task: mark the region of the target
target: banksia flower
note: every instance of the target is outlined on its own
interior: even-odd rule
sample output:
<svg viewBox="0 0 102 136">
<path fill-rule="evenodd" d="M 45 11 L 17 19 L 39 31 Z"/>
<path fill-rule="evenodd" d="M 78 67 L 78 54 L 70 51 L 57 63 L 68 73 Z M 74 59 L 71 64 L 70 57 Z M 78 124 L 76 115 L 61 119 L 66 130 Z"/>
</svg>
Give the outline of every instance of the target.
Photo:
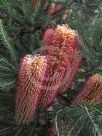
<svg viewBox="0 0 102 136">
<path fill-rule="evenodd" d="M 60 26 L 59 24 L 55 29 L 51 28 L 47 29 L 45 32 L 44 36 L 43 41 L 45 48 L 47 48 L 48 54 L 49 54 L 55 57 L 57 54 L 57 56 L 59 55 L 65 59 L 66 61 L 69 60 L 71 64 L 72 62 L 72 61 L 77 51 L 79 51 L 79 47 L 80 47 L 79 45 L 80 43 L 78 34 L 73 30 L 72 30 L 65 25 Z"/>
<path fill-rule="evenodd" d="M 75 76 L 80 64 L 82 57 L 81 58 L 78 52 L 79 46 L 79 38 L 78 34 L 74 33 L 76 32 L 72 30 L 63 25 L 64 26 L 57 26 L 57 28 L 53 29 L 47 29 L 45 33 L 43 41 L 49 55 L 49 62 L 51 62 L 53 63 L 48 65 L 50 66 L 48 74 L 48 80 L 46 83 L 46 85 L 43 92 L 41 102 L 41 107 L 45 107 L 44 108 L 51 104 L 51 103 L 57 94 L 61 92 L 61 87 L 62 85 L 64 89 L 66 86 L 68 87 L 72 82 L 72 81 L 74 77 Z M 68 84 L 68 86 L 64 85 L 64 84 Z M 70 67 L 71 68 L 72 66 L 72 71 L 71 71 Z M 76 55 L 77 53 L 77 57 Z M 74 73 L 71 73 L 72 72 Z"/>
<path fill-rule="evenodd" d="M 59 92 L 59 88 L 63 82 L 63 78 L 65 77 L 66 71 L 67 69 L 69 73 L 67 74 L 70 74 L 70 63 L 65 61 L 64 62 L 63 58 L 61 63 L 60 60 L 55 62 L 51 64 L 51 63 L 49 64 L 48 62 L 48 73 L 46 75 L 45 80 L 46 84 L 43 89 L 42 93 L 42 97 L 40 101 L 40 104 L 41 108 L 45 108 L 50 105 L 52 101 L 53 101 L 55 97 L 58 93 Z"/>
<path fill-rule="evenodd" d="M 26 124 L 33 121 L 34 117 L 35 111 L 38 105 L 38 102 L 40 98 L 43 85 L 43 81 L 47 68 L 47 58 L 44 56 L 38 55 L 38 54 L 34 56 L 28 55 L 27 55 L 21 59 L 20 65 L 18 70 L 18 80 L 17 84 L 16 97 L 15 116 L 16 122 L 18 125 L 21 124 Z"/>
<path fill-rule="evenodd" d="M 64 58 L 66 61 L 69 60 L 71 64 L 74 57 L 76 54 L 76 52 L 78 52 L 80 47 L 79 45 L 80 43 L 78 34 L 73 30 L 72 30 L 65 25 L 60 26 L 59 24 L 55 29 L 51 28 L 47 29 L 45 32 L 43 40 L 44 46 L 47 48 L 48 54 L 53 55 L 55 58 L 55 56 L 60 54 L 60 56 Z"/>
<path fill-rule="evenodd" d="M 79 37 L 77 33 L 73 30 L 72 31 L 69 27 L 68 29 L 68 26 L 64 25 L 60 26 L 62 25 L 57 25 L 57 27 L 55 29 L 51 28 L 47 29 L 45 32 L 43 40 L 45 47 L 51 47 L 51 45 L 54 49 L 54 47 L 59 48 L 61 49 L 62 47 L 64 51 L 68 51 L 65 49 L 69 49 L 67 48 L 72 47 L 74 49 L 79 49 L 79 43 L 80 45 L 79 41 Z"/>
<path fill-rule="evenodd" d="M 85 102 L 94 104 L 95 103 L 101 99 L 102 99 L 102 85 L 100 83 L 100 75 L 98 74 L 94 74 L 94 75 L 88 78 L 85 82 L 83 87 L 72 101 L 71 104 L 72 105 L 73 105 Z"/>
</svg>

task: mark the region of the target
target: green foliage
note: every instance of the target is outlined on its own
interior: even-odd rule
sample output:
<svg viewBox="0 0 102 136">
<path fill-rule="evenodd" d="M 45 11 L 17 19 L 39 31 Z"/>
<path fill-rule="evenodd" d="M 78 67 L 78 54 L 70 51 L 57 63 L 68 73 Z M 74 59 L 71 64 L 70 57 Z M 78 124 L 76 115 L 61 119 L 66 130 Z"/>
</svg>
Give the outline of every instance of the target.
<svg viewBox="0 0 102 136">
<path fill-rule="evenodd" d="M 7 62 L 9 61 L 3 58 L 1 58 L 0 61 L 0 88 L 7 87 L 12 87 L 13 85 L 13 88 L 16 80 L 16 70 L 14 66 L 9 62 Z"/>
<path fill-rule="evenodd" d="M 10 39 L 6 32 L 2 23 L 0 19 L 0 35 L 2 42 L 2 43 L 8 50 L 11 56 L 10 58 L 11 62 L 10 62 L 6 59 L 2 57 L 1 59 L 0 57 L 0 88 L 7 87 L 7 86 L 12 87 L 10 86 L 14 85 L 16 78 L 15 74 L 16 75 L 17 59 L 17 57 L 15 49 L 12 45 L 10 41 Z"/>
<path fill-rule="evenodd" d="M 61 135 L 66 136 L 101 136 L 102 134 L 102 113 L 97 107 L 97 106 L 92 107 L 91 105 L 80 105 L 78 106 L 77 106 L 73 108 L 66 108 L 58 111 L 56 115 L 55 122 L 56 131 L 58 136 L 63 136 Z M 62 122 L 63 120 L 63 124 Z M 64 127 L 64 131 L 63 129 Z M 101 106 L 101 103 L 100 104 Z"/>
<path fill-rule="evenodd" d="M 17 66 L 17 59 L 16 52 L 14 48 L 11 44 L 9 36 L 8 36 L 6 31 L 5 30 L 1 20 L 0 21 L 0 37 L 2 41 L 2 42 L 4 45 L 9 51 L 11 55 L 11 58 L 15 63 Z"/>
</svg>

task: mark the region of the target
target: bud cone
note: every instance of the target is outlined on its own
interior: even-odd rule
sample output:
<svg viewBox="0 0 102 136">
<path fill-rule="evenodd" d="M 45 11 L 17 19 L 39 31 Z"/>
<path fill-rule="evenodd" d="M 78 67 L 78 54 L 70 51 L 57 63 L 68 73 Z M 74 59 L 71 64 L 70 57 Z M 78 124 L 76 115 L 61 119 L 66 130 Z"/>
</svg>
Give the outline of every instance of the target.
<svg viewBox="0 0 102 136">
<path fill-rule="evenodd" d="M 16 99 L 15 114 L 16 122 L 18 125 L 21 124 L 26 124 L 33 121 L 34 116 L 37 106 L 39 99 L 40 98 L 43 85 L 43 80 L 46 72 L 47 66 L 47 60 L 45 56 L 35 55 L 36 56 L 26 55 L 21 59 L 18 71 L 18 78 L 16 94 Z"/>
<path fill-rule="evenodd" d="M 101 99 L 102 99 L 102 87 L 100 83 L 100 75 L 98 74 L 94 74 L 94 75 L 88 78 L 85 82 L 83 87 L 79 92 L 74 99 L 73 101 L 72 99 L 71 105 L 75 105 L 81 103 L 86 102 L 94 104 L 95 103 Z"/>
</svg>

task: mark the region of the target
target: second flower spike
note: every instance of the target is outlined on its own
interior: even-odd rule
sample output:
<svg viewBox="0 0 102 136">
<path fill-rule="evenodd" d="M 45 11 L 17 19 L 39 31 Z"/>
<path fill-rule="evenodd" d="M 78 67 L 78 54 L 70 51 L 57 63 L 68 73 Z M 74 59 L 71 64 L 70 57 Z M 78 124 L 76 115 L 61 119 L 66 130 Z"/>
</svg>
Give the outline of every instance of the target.
<svg viewBox="0 0 102 136">
<path fill-rule="evenodd" d="M 49 106 L 54 99 L 58 93 L 60 93 L 65 89 L 71 85 L 74 78 L 80 65 L 82 58 L 79 52 L 80 42 L 78 34 L 73 30 L 72 30 L 65 25 L 59 25 L 54 29 L 55 28 L 50 28 L 46 30 L 44 36 L 43 41 L 45 49 L 46 48 L 50 64 L 48 75 L 48 79 L 46 83 L 46 87 L 43 92 L 42 97 L 41 103 L 40 105 L 45 108 L 45 107 Z"/>
</svg>

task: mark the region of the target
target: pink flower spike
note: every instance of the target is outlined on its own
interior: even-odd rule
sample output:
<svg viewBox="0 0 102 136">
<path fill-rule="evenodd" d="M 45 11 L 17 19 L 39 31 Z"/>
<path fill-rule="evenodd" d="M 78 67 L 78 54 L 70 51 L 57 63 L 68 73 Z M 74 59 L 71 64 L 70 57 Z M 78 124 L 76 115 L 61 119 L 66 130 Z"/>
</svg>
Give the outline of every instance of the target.
<svg viewBox="0 0 102 136">
<path fill-rule="evenodd" d="M 23 124 L 27 124 L 33 121 L 34 117 L 35 111 L 38 105 L 38 102 L 41 96 L 41 93 L 43 85 L 43 81 L 47 68 L 47 58 L 44 56 L 42 56 L 38 54 L 34 56 L 31 55 L 27 55 L 22 58 L 20 62 L 18 73 L 17 89 L 16 92 L 15 116 L 16 122 L 18 125 Z"/>
</svg>

